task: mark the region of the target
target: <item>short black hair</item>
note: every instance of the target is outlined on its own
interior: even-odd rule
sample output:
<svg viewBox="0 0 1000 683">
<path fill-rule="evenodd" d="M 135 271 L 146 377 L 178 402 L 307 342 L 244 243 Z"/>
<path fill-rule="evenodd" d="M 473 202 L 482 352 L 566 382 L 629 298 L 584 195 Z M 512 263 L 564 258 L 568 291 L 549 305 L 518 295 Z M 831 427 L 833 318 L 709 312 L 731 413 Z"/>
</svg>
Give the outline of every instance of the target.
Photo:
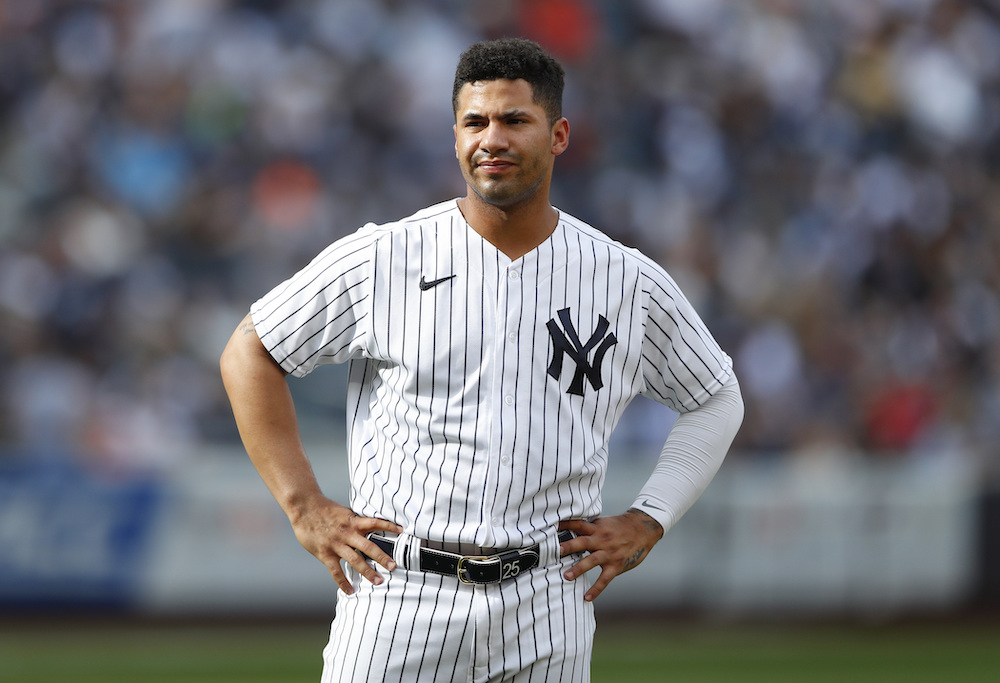
<svg viewBox="0 0 1000 683">
<path fill-rule="evenodd" d="M 521 38 L 502 38 L 479 42 L 469 47 L 461 56 L 456 70 L 453 88 L 453 110 L 457 115 L 459 92 L 466 83 L 504 79 L 511 80 L 523 79 L 532 86 L 533 102 L 543 107 L 551 125 L 562 116 L 562 98 L 564 86 L 564 68 L 539 45 L 533 41 Z"/>
</svg>

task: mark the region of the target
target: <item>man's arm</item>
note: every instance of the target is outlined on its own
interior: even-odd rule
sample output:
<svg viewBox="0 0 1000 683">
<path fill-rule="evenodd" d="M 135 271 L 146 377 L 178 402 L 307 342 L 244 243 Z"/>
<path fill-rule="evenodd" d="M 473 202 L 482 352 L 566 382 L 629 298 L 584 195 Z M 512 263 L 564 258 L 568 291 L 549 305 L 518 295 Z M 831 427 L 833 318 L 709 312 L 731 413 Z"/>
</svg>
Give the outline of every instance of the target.
<svg viewBox="0 0 1000 683">
<path fill-rule="evenodd" d="M 601 574 L 584 597 L 589 601 L 594 600 L 615 577 L 641 563 L 655 544 L 691 506 L 703 492 L 720 467 L 743 419 L 744 407 L 738 383 L 734 375 L 722 388 L 699 408 L 679 416 L 666 441 L 653 473 L 642 489 L 633 507 L 622 515 L 599 518 L 591 522 L 583 520 L 568 520 L 560 523 L 560 529 L 568 529 L 577 533 L 578 537 L 560 545 L 562 553 L 589 552 L 564 574 L 569 581 L 575 579 L 594 567 L 601 566 Z"/>
<path fill-rule="evenodd" d="M 301 441 L 295 410 L 284 372 L 265 349 L 256 332 L 251 318 L 248 314 L 230 338 L 220 360 L 221 373 L 243 443 L 252 462 L 266 485 L 287 516 L 300 543 L 325 564 L 340 588 L 348 595 L 354 591 L 339 562 L 345 560 L 370 582 L 381 583 L 381 578 L 361 553 L 390 570 L 396 569 L 393 560 L 365 536 L 375 530 L 402 532 L 401 527 L 385 520 L 359 517 L 349 508 L 325 497 L 321 491 Z"/>
</svg>

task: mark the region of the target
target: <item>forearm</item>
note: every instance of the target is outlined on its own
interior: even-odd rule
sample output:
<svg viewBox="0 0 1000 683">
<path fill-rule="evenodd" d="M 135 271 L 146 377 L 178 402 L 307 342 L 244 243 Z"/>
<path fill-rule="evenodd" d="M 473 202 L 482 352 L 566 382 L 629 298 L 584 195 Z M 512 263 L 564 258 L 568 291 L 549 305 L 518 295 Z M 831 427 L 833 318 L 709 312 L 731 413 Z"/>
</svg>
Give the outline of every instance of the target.
<svg viewBox="0 0 1000 683">
<path fill-rule="evenodd" d="M 625 514 L 588 520 L 564 520 L 558 527 L 575 531 L 576 537 L 561 544 L 561 552 L 565 554 L 584 552 L 589 553 L 564 573 L 567 580 L 573 580 L 595 567 L 601 566 L 601 574 L 585 595 L 585 600 L 594 600 L 616 576 L 635 567 L 646 557 L 653 546 L 673 525 L 702 493 L 719 468 L 742 421 L 743 402 L 737 381 L 733 378 L 698 410 L 679 416 L 665 444 L 656 467 L 632 507 Z"/>
<path fill-rule="evenodd" d="M 339 587 L 349 595 L 355 590 L 340 564 L 345 561 L 369 581 L 378 584 L 384 581 L 367 559 L 371 559 L 391 571 L 396 568 L 393 560 L 366 536 L 373 531 L 403 532 L 403 528 L 387 520 L 359 517 L 349 508 L 324 497 L 319 486 L 301 442 L 295 410 L 284 372 L 264 348 L 248 315 L 233 334 L 220 360 L 220 369 L 241 437 L 250 459 L 268 488 L 288 517 L 300 543 L 327 567 Z"/>
<path fill-rule="evenodd" d="M 698 409 L 679 416 L 665 443 L 653 472 L 636 499 L 633 508 L 650 516 L 662 526 L 664 532 L 668 531 L 702 494 L 720 467 L 743 419 L 744 407 L 739 385 L 734 375 L 725 386 Z"/>
<path fill-rule="evenodd" d="M 301 441 L 294 405 L 283 371 L 264 349 L 248 315 L 230 339 L 220 361 L 220 370 L 242 441 L 253 464 L 271 493 L 293 523 L 310 500 L 322 495 Z"/>
</svg>

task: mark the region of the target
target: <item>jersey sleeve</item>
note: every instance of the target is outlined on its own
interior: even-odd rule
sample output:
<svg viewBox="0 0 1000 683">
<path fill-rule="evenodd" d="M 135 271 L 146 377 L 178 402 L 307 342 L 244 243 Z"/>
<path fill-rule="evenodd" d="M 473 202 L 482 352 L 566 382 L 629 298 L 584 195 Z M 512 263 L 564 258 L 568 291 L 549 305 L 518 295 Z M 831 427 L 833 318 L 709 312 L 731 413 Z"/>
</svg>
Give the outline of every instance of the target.
<svg viewBox="0 0 1000 683">
<path fill-rule="evenodd" d="M 307 375 L 319 365 L 344 362 L 364 351 L 365 322 L 370 318 L 371 294 L 371 272 L 375 242 L 374 226 L 367 226 L 357 232 L 330 245 L 301 270 L 256 301 L 251 307 L 251 316 L 258 335 L 267 350 L 286 372 L 299 377 Z"/>
<path fill-rule="evenodd" d="M 721 388 L 733 374 L 732 360 L 721 348 L 689 301 L 670 276 L 663 269 L 647 270 L 644 275 L 643 294 L 645 301 L 646 316 L 642 356 L 642 371 L 645 387 L 643 394 L 668 406 L 679 413 L 685 413 L 698 407 Z"/>
</svg>

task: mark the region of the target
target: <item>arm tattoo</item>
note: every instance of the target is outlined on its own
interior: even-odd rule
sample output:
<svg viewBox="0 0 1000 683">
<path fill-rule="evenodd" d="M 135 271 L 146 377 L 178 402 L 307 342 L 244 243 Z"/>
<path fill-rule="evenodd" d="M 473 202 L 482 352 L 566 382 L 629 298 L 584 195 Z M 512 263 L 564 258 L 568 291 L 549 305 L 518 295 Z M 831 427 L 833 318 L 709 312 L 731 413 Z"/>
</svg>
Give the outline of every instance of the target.
<svg viewBox="0 0 1000 683">
<path fill-rule="evenodd" d="M 240 329 L 244 336 L 255 332 L 255 327 L 251 319 L 248 316 L 241 325 Z"/>
</svg>

